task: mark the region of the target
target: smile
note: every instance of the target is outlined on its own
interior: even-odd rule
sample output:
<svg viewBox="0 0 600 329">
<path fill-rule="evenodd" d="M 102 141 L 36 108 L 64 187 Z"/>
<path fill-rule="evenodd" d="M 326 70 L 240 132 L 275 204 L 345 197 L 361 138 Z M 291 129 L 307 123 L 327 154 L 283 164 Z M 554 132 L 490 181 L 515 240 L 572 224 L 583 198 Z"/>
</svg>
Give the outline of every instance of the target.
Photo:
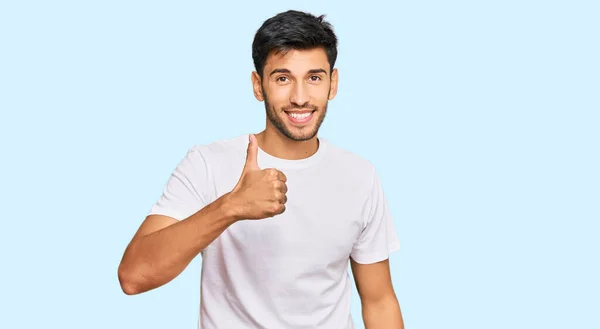
<svg viewBox="0 0 600 329">
<path fill-rule="evenodd" d="M 287 116 L 292 123 L 299 124 L 307 123 L 308 122 L 312 119 L 313 115 L 316 111 L 304 111 L 300 112 L 285 112 Z"/>
</svg>

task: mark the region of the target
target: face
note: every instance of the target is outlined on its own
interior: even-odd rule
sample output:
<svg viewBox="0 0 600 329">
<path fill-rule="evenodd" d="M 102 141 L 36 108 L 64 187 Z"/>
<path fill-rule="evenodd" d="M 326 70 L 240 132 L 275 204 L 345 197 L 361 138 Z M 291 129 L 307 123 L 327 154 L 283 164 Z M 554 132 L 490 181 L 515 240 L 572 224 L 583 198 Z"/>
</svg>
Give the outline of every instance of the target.
<svg viewBox="0 0 600 329">
<path fill-rule="evenodd" d="M 266 129 L 275 129 L 284 136 L 295 141 L 305 141 L 315 137 L 326 115 L 328 101 L 334 98 L 337 92 L 337 68 L 330 72 L 330 66 L 324 49 L 318 48 L 309 50 L 291 50 L 284 55 L 280 54 L 271 54 L 267 59 L 263 72 L 262 80 L 255 71 L 252 76 L 255 97 L 260 101 L 264 101 L 268 120 Z"/>
</svg>

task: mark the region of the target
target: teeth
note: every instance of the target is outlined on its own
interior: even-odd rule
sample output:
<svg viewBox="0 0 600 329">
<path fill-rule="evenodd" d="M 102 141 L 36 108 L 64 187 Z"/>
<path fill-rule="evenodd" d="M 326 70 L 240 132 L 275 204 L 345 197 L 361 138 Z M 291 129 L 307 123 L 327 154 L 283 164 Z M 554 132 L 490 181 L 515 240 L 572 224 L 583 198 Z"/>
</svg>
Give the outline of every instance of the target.
<svg viewBox="0 0 600 329">
<path fill-rule="evenodd" d="M 300 120 L 305 119 L 311 115 L 313 113 L 301 113 L 303 114 L 297 113 L 289 113 L 289 117 L 290 116 L 295 119 L 299 119 Z"/>
</svg>

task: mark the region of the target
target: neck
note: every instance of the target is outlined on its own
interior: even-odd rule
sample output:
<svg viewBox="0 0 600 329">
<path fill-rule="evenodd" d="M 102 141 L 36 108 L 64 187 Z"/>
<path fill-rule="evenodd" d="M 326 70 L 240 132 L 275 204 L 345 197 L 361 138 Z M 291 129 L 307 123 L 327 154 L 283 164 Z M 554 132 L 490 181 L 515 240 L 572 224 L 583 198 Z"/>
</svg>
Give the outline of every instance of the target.
<svg viewBox="0 0 600 329">
<path fill-rule="evenodd" d="M 303 141 L 294 141 L 285 136 L 278 131 L 274 131 L 269 129 L 266 129 L 256 135 L 257 139 L 258 145 L 263 151 L 275 157 L 288 160 L 297 160 L 307 158 L 316 153 L 319 147 L 318 135 L 316 135 L 309 140 Z"/>
</svg>

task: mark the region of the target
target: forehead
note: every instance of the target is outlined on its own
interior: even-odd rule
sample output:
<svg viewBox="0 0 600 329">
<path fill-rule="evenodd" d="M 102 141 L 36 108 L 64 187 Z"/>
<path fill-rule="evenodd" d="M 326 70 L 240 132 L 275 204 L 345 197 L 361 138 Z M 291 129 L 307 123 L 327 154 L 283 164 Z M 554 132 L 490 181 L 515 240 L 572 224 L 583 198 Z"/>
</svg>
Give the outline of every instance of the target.
<svg viewBox="0 0 600 329">
<path fill-rule="evenodd" d="M 274 69 L 286 68 L 293 72 L 303 73 L 308 70 L 322 68 L 329 72 L 329 62 L 325 50 L 322 48 L 313 48 L 315 49 L 303 50 L 292 49 L 284 53 L 277 53 L 273 52 L 268 55 L 264 70 L 267 75 L 270 71 Z"/>
</svg>

